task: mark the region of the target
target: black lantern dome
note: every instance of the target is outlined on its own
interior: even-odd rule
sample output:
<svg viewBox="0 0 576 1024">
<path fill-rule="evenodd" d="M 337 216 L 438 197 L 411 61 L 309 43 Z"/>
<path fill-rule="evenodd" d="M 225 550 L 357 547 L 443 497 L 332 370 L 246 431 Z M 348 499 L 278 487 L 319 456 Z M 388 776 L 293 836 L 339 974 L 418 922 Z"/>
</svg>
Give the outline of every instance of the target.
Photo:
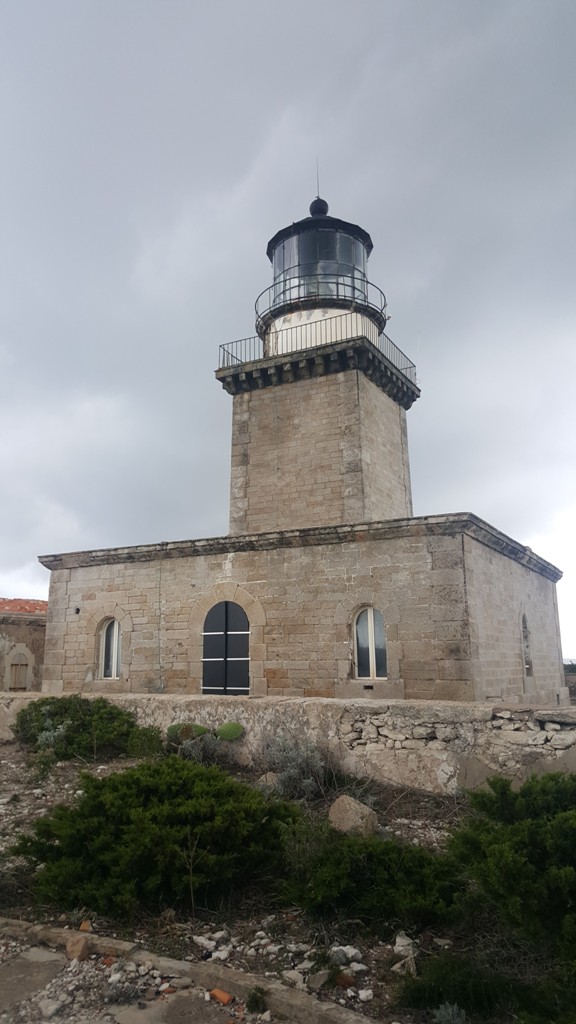
<svg viewBox="0 0 576 1024">
<path fill-rule="evenodd" d="M 351 310 L 365 314 L 382 333 L 386 323 L 386 300 L 382 291 L 367 280 L 366 264 L 373 247 L 370 235 L 357 225 L 329 216 L 327 201 L 317 196 L 310 205 L 310 216 L 278 231 L 268 243 L 267 254 L 273 266 L 273 284 L 260 295 L 256 303 L 256 328 L 259 335 L 265 337 L 272 323 L 279 318 L 301 309 Z"/>
</svg>

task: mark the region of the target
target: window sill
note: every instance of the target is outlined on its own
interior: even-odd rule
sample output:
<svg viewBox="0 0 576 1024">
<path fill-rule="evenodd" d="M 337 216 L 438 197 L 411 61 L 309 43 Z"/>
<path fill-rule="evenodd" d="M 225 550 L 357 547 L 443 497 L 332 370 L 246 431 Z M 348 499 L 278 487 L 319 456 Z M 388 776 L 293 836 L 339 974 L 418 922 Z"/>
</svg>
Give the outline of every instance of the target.
<svg viewBox="0 0 576 1024">
<path fill-rule="evenodd" d="M 377 679 L 353 679 L 337 684 L 334 691 L 334 696 L 340 698 L 391 699 L 403 700 L 405 695 L 403 680 L 393 680 L 389 678 L 381 678 Z"/>
</svg>

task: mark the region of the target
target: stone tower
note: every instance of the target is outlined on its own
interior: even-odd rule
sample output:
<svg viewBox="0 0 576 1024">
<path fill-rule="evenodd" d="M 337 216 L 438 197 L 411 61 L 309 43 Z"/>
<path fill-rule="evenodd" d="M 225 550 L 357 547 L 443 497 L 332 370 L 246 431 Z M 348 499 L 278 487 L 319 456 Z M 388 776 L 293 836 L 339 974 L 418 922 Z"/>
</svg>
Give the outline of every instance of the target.
<svg viewBox="0 0 576 1024">
<path fill-rule="evenodd" d="M 277 232 L 268 244 L 267 253 L 273 268 L 273 283 L 256 300 L 256 336 L 223 346 L 217 377 L 233 398 L 230 521 L 230 534 L 258 533 L 299 528 L 362 523 L 412 517 L 412 505 L 405 412 L 419 396 L 414 365 L 385 334 L 386 302 L 383 292 L 367 280 L 366 265 L 373 247 L 369 234 L 358 226 L 328 215 L 328 203 L 317 197 L 310 206 L 310 216 Z"/>
</svg>

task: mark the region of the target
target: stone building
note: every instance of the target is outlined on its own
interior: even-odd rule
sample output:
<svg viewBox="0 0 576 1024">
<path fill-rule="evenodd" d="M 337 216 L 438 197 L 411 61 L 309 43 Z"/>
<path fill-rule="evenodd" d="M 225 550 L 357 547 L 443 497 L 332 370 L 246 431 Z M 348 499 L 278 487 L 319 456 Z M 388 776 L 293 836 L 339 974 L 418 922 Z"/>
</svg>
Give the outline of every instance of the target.
<svg viewBox="0 0 576 1024">
<path fill-rule="evenodd" d="M 41 687 L 41 676 L 44 657 L 45 632 L 48 603 L 42 600 L 0 598 L 0 690 L 14 692 L 40 691 Z"/>
<path fill-rule="evenodd" d="M 44 556 L 39 560 L 52 571 L 43 684 L 44 692 L 116 692 L 251 696 L 431 699 L 564 703 L 568 695 L 563 683 L 555 587 L 560 571 L 471 513 L 413 517 L 405 414 L 419 395 L 415 366 L 386 335 L 386 299 L 367 279 L 366 267 L 373 243 L 364 229 L 328 215 L 328 205 L 318 197 L 310 206 L 310 216 L 276 233 L 267 246 L 274 282 L 256 300 L 256 337 L 221 346 L 217 378 L 233 399 L 229 535 L 225 537 Z"/>
</svg>

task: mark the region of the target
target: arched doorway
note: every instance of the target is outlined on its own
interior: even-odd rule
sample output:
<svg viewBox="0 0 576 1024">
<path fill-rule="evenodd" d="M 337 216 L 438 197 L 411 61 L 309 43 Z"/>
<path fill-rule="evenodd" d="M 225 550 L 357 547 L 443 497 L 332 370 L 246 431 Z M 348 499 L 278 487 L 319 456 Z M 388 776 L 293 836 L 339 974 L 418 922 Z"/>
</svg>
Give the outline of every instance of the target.
<svg viewBox="0 0 576 1024">
<path fill-rule="evenodd" d="M 222 601 L 212 607 L 206 616 L 203 629 L 203 664 L 202 693 L 209 695 L 247 695 L 249 691 L 249 644 L 250 630 L 248 618 L 242 607 L 231 601 Z"/>
</svg>

